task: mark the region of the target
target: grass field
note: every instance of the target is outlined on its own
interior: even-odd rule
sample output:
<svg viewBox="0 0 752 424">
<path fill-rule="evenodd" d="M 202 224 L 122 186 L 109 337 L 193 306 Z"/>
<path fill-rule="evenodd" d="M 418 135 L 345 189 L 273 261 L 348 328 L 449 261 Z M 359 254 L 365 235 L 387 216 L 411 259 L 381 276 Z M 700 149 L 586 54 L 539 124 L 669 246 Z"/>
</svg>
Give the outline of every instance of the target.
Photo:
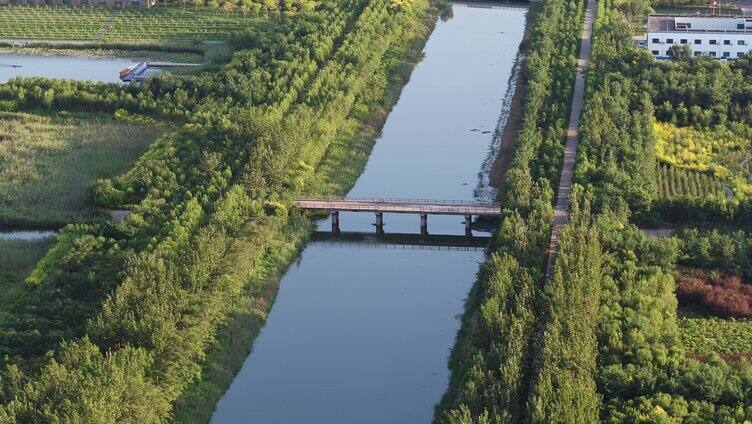
<svg viewBox="0 0 752 424">
<path fill-rule="evenodd" d="M 0 239 L 0 323 L 9 318 L 7 312 L 7 307 L 15 298 L 14 294 L 16 290 L 34 266 L 39 258 L 45 253 L 54 241 L 54 237 L 31 241 L 21 240 L 4 240 Z"/>
<path fill-rule="evenodd" d="M 0 7 L 0 38 L 21 38 L 55 40 L 97 40 L 130 43 L 141 43 L 149 41 L 180 41 L 224 39 L 235 33 L 267 21 L 262 17 L 246 16 L 237 12 L 227 13 L 207 8 L 198 9 L 161 6 L 147 9 L 135 8 L 81 7 L 59 6 L 35 6 L 8 5 Z"/>
<path fill-rule="evenodd" d="M 105 116 L 67 117 L 46 117 L 26 114 L 0 113 L 0 225 L 53 226 L 96 218 L 96 212 L 90 205 L 88 198 L 88 189 L 100 178 L 112 177 L 125 170 L 160 133 L 159 129 L 136 124 L 120 122 Z"/>
</svg>

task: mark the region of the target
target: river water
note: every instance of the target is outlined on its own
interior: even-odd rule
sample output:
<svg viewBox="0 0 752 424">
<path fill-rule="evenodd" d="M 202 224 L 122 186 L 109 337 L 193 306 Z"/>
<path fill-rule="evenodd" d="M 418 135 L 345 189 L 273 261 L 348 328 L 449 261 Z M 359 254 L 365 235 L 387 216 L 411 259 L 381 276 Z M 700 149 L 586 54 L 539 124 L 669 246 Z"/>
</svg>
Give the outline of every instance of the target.
<svg viewBox="0 0 752 424">
<path fill-rule="evenodd" d="M 435 405 L 446 390 L 449 377 L 447 362 L 459 325 L 464 302 L 483 257 L 483 252 L 387 248 L 370 244 L 311 242 L 281 281 L 277 299 L 251 353 L 212 416 L 215 423 L 430 423 Z M 481 8 L 454 4 L 451 20 L 439 21 L 425 48 L 425 58 L 416 68 L 387 121 L 366 168 L 349 195 L 473 200 L 481 165 L 492 146 L 493 133 L 506 100 L 525 23 L 526 8 Z M 384 215 L 386 233 L 419 233 L 419 217 L 410 215 Z M 373 232 L 374 217 L 369 214 L 341 213 L 341 231 Z M 462 217 L 429 217 L 428 229 L 431 234 L 463 234 Z M 319 229 L 328 230 L 330 223 L 322 222 Z"/>
<path fill-rule="evenodd" d="M 133 64 L 134 60 L 115 58 L 96 58 L 64 56 L 25 55 L 7 54 L 0 54 L 0 83 L 3 83 L 14 77 L 28 77 L 39 76 L 48 78 L 86 80 L 96 82 L 119 82 L 119 71 L 124 68 Z"/>
</svg>

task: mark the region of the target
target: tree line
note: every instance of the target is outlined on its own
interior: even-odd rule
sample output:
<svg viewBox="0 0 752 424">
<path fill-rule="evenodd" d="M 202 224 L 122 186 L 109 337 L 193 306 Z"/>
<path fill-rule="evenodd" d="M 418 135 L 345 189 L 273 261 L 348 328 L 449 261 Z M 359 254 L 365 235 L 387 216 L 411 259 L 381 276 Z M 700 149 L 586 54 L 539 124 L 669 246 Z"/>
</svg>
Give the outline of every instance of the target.
<svg viewBox="0 0 752 424">
<path fill-rule="evenodd" d="M 647 53 L 636 48 L 631 41 L 629 26 L 617 2 L 601 2 L 593 49 L 593 68 L 589 77 L 589 98 L 583 115 L 581 152 L 578 161 L 577 179 L 594 196 L 595 216 L 605 256 L 600 297 L 600 315 L 597 326 L 597 389 L 601 399 L 600 420 L 606 422 L 741 422 L 750 418 L 750 366 L 744 362 L 727 363 L 714 356 L 701 361 L 690 356 L 679 343 L 676 312 L 677 306 L 673 273 L 679 261 L 693 262 L 690 253 L 698 250 L 688 236 L 685 244 L 672 239 L 650 239 L 631 222 L 654 206 L 657 194 L 654 177 L 656 172 L 655 143 L 651 128 L 653 117 L 662 113 L 654 105 L 666 92 L 637 89 L 642 83 L 643 69 L 661 69 Z"/>
<path fill-rule="evenodd" d="M 0 329 L 0 346 L 7 365 L 0 377 L 0 421 L 21 422 L 162 422 L 170 416 L 172 405 L 190 383 L 200 378 L 204 356 L 226 314 L 232 298 L 245 287 L 249 276 L 269 266 L 264 259 L 286 231 L 302 234 L 308 229 L 287 201 L 311 182 L 312 173 L 358 98 L 374 88 L 367 84 L 375 73 L 384 71 L 383 63 L 389 50 L 404 51 L 404 44 L 421 32 L 429 4 L 420 0 L 395 4 L 387 0 L 322 2 L 310 19 L 297 20 L 266 41 L 250 42 L 236 51 L 230 63 L 212 75 L 201 96 L 188 98 L 169 109 L 176 113 L 184 106 L 186 125 L 156 141 L 124 176 L 99 183 L 92 196 L 103 206 L 127 208 L 133 213 L 124 221 L 65 227 L 56 244 L 30 274 L 23 301 L 10 312 L 17 318 Z M 179 89 L 191 83 L 165 76 L 140 88 L 118 89 L 93 84 L 72 85 L 66 98 L 87 99 L 87 93 L 125 93 L 133 96 L 133 111 L 149 111 L 150 101 L 169 93 L 171 99 L 180 98 Z M 229 82 L 236 80 L 255 89 L 241 97 Z M 16 81 L 15 89 L 55 83 L 36 80 Z M 121 108 L 119 95 L 114 95 L 106 110 Z M 62 107 L 54 95 L 49 107 Z M 94 100 L 107 103 L 108 94 Z M 242 238 L 243 255 L 236 255 Z"/>
<path fill-rule="evenodd" d="M 526 89 L 523 106 L 523 120 L 515 142 L 512 163 L 505 177 L 501 194 L 504 214 L 492 252 L 480 272 L 466 303 L 462 326 L 449 363 L 452 373 L 449 390 L 436 410 L 435 421 L 450 423 L 487 423 L 548 422 L 556 414 L 573 406 L 573 401 L 587 390 L 586 386 L 570 385 L 567 392 L 559 398 L 549 389 L 570 383 L 563 374 L 561 381 L 554 381 L 553 375 L 560 371 L 555 358 L 566 334 L 561 332 L 556 314 L 547 314 L 557 308 L 562 284 L 553 289 L 542 287 L 553 215 L 554 189 L 558 182 L 563 156 L 563 146 L 575 74 L 575 62 L 584 4 L 581 0 L 552 0 L 530 10 L 534 15 L 523 42 L 526 47 L 522 71 Z M 577 249 L 585 239 L 575 237 L 571 242 L 574 260 L 589 249 Z M 547 316 L 545 330 L 538 325 L 542 314 Z M 571 410 L 570 416 L 582 416 L 583 409 Z M 579 229 L 565 232 L 573 236 Z"/>
</svg>

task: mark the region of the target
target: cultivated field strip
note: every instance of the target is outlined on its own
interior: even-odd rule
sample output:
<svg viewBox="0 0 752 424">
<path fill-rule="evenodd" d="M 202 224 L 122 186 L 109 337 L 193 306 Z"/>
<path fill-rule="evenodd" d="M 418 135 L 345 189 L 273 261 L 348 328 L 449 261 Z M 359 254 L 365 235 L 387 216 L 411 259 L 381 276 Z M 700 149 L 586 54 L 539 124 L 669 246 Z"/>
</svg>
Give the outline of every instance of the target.
<svg viewBox="0 0 752 424">
<path fill-rule="evenodd" d="M 83 7 L 45 7 L 12 5 L 0 7 L 0 38 L 17 39 L 80 40 L 95 40 L 100 36 L 104 41 L 121 42 L 134 42 L 148 40 L 225 39 L 231 35 L 259 22 L 260 18 L 235 12 L 228 13 L 204 8 L 196 10 L 192 8 L 162 7 L 147 9 L 131 8 Z"/>
</svg>

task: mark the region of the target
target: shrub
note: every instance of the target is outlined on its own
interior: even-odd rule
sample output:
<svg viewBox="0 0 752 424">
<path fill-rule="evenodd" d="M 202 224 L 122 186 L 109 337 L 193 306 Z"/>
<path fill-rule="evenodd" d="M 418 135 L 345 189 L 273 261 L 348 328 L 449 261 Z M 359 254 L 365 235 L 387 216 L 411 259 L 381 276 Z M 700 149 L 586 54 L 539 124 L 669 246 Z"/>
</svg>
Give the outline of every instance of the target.
<svg viewBox="0 0 752 424">
<path fill-rule="evenodd" d="M 733 317 L 752 317 L 752 286 L 742 283 L 741 277 L 737 275 L 731 275 L 722 271 L 716 271 L 708 272 L 700 270 L 680 269 L 676 279 L 677 289 L 677 296 L 680 302 L 687 304 L 696 304 L 708 307 L 711 311 L 722 316 Z"/>
</svg>

